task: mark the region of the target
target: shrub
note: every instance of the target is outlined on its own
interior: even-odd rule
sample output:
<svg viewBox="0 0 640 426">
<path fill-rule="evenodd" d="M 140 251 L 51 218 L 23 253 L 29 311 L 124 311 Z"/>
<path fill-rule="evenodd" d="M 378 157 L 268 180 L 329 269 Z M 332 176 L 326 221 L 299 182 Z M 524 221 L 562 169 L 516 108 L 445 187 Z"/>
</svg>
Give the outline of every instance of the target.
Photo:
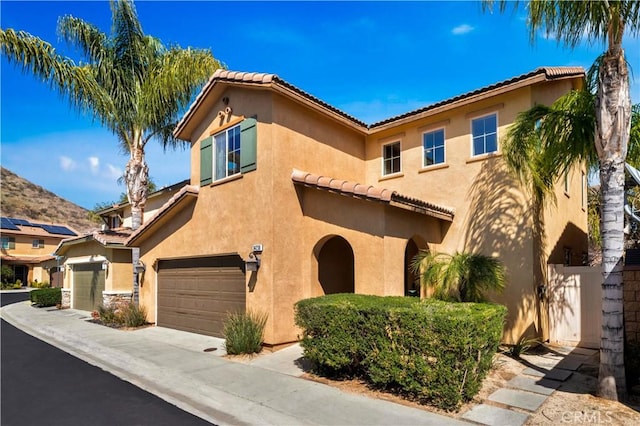
<svg viewBox="0 0 640 426">
<path fill-rule="evenodd" d="M 50 288 L 50 283 L 46 281 L 40 282 L 37 280 L 34 281 L 30 283 L 30 287 L 35 288 Z"/>
<path fill-rule="evenodd" d="M 127 303 L 124 308 L 125 309 L 121 309 L 120 315 L 122 319 L 123 324 L 127 327 L 139 327 L 147 324 L 146 318 L 147 314 L 146 307 L 138 305 L 132 302 Z"/>
<path fill-rule="evenodd" d="M 227 353 L 232 355 L 257 353 L 261 351 L 262 347 L 264 330 L 268 316 L 269 315 L 250 311 L 238 313 L 230 313 L 224 327 L 225 344 Z"/>
<path fill-rule="evenodd" d="M 46 288 L 42 289 L 32 290 L 30 293 L 30 299 L 32 303 L 39 307 L 44 307 L 55 306 L 61 303 L 62 299 L 62 294 L 60 288 Z"/>
<path fill-rule="evenodd" d="M 486 293 L 492 290 L 500 293 L 504 289 L 505 271 L 504 267 L 498 259 L 480 254 L 464 253 L 457 252 L 452 255 L 444 253 L 421 251 L 413 260 L 412 267 L 414 271 L 421 274 L 423 283 L 433 288 L 435 297 L 442 300 L 468 302 L 485 302 Z"/>
<path fill-rule="evenodd" d="M 106 307 L 102 305 L 98 307 L 95 316 L 92 312 L 92 317 L 96 317 L 105 325 L 119 328 L 120 327 L 138 327 L 147 324 L 146 317 L 146 308 L 143 306 L 139 306 L 132 302 L 122 302 Z"/>
<path fill-rule="evenodd" d="M 469 303 L 449 303 L 432 299 L 424 301 L 414 298 L 338 294 L 304 300 L 296 303 L 296 324 L 303 329 L 302 345 L 305 357 L 311 361 L 319 374 L 341 377 L 350 376 L 361 377 L 376 387 L 448 410 L 457 409 L 462 402 L 468 401 L 479 391 L 482 380 L 490 369 L 501 338 L 506 308 L 500 305 Z"/>
<path fill-rule="evenodd" d="M 6 283 L 4 282 L 0 284 L 0 289 L 4 290 L 9 289 L 21 289 L 22 287 L 20 283 Z"/>
</svg>

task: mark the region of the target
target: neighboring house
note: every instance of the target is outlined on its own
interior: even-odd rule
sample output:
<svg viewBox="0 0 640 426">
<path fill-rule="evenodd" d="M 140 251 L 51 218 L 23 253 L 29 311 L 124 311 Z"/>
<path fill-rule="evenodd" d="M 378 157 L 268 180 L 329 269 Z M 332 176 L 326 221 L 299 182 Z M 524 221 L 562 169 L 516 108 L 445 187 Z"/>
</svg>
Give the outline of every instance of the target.
<svg viewBox="0 0 640 426">
<path fill-rule="evenodd" d="M 504 294 L 492 297 L 509 308 L 504 340 L 513 343 L 524 334 L 546 337 L 547 329 L 545 272 L 547 263 L 581 264 L 587 250 L 586 169 L 577 167 L 557 188 L 557 206 L 537 216 L 531 208 L 531 200 L 509 174 L 501 157 L 501 140 L 518 113 L 538 103 L 549 104 L 568 91 L 583 86 L 584 70 L 576 67 L 542 68 L 420 109 L 368 125 L 272 75 L 217 70 L 173 132 L 177 137 L 191 143 L 191 181 L 128 238 L 127 246 L 138 247 L 146 271 L 140 285 L 141 303 L 147 307 L 150 321 L 168 327 L 221 337 L 228 312 L 250 310 L 268 313 L 265 344 L 276 345 L 298 340 L 299 332 L 294 323 L 294 304 L 301 299 L 340 292 L 386 295 L 415 295 L 419 291 L 409 263 L 419 250 L 478 252 L 498 257 L 507 267 L 508 281 Z"/>
<path fill-rule="evenodd" d="M 105 221 L 102 229 L 61 241 L 55 251 L 65 271 L 62 306 L 91 311 L 102 305 L 108 305 L 120 300 L 131 301 L 134 276 L 133 271 L 131 249 L 124 244 L 131 233 L 131 211 L 129 203 L 122 203 L 95 212 Z M 145 219 L 151 216 L 189 181 L 182 181 L 149 194 L 144 214 Z"/>
<path fill-rule="evenodd" d="M 96 211 L 95 214 L 101 217 L 106 226 L 110 229 L 125 228 L 131 228 L 132 219 L 130 202 L 124 202 L 122 203 L 117 203 L 109 207 Z M 169 186 L 164 187 L 152 193 L 148 194 L 143 216 L 143 223 L 148 219 L 177 191 L 189 183 L 189 179 L 185 180 Z"/>
<path fill-rule="evenodd" d="M 0 259 L 3 266 L 7 266 L 12 269 L 14 281 L 20 280 L 24 286 L 36 281 L 41 282 L 48 282 L 54 287 L 60 287 L 62 283 L 59 264 L 53 252 L 60 241 L 71 236 L 76 236 L 77 232 L 67 225 L 44 223 L 23 219 L 16 218 L 0 217 L 1 239 L 1 252 Z"/>
</svg>

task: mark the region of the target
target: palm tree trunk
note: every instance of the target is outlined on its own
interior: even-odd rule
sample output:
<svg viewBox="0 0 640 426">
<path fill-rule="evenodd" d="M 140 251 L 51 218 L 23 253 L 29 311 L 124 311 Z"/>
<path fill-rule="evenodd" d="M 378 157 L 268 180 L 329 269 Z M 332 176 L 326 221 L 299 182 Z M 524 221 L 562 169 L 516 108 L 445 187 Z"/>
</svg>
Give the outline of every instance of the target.
<svg viewBox="0 0 640 426">
<path fill-rule="evenodd" d="M 148 187 L 148 168 L 144 156 L 144 149 L 137 146 L 131 150 L 131 157 L 126 166 L 125 173 L 125 179 L 127 186 L 127 193 L 131 207 L 132 221 L 132 229 L 135 230 L 142 226 L 144 209 L 146 203 Z M 136 306 L 139 304 L 139 279 L 136 267 L 139 261 L 139 248 L 135 247 L 132 250 L 133 280 L 133 289 L 132 300 Z"/>
<path fill-rule="evenodd" d="M 148 181 L 148 168 L 144 156 L 144 149 L 137 147 L 132 150 L 130 159 L 127 163 L 125 171 L 125 179 L 127 186 L 127 194 L 131 206 L 132 216 L 132 229 L 136 230 L 143 224 L 143 215 L 147 197 Z"/>
<path fill-rule="evenodd" d="M 603 250 L 602 321 L 598 391 L 599 396 L 612 400 L 625 399 L 626 389 L 624 359 L 623 283 L 624 223 L 624 164 L 626 156 L 630 123 L 631 104 L 629 96 L 628 73 L 622 48 L 610 48 L 605 55 L 599 70 L 599 82 L 596 103 L 596 145 L 600 161 L 601 201 L 602 210 L 601 229 Z"/>
</svg>

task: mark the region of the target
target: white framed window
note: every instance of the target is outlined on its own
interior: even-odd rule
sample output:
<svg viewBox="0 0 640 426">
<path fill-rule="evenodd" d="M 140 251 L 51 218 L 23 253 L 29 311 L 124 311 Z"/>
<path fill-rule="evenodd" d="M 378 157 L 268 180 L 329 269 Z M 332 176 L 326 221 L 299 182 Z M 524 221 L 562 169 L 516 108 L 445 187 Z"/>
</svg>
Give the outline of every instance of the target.
<svg viewBox="0 0 640 426">
<path fill-rule="evenodd" d="M 476 156 L 486 154 L 497 152 L 498 148 L 497 119 L 497 113 L 493 113 L 491 114 L 476 118 L 471 120 L 472 144 L 472 156 Z"/>
<path fill-rule="evenodd" d="M 423 167 L 440 164 L 444 164 L 445 160 L 445 136 L 444 129 L 439 129 L 423 133 Z"/>
<path fill-rule="evenodd" d="M 401 145 L 399 141 L 391 143 L 382 146 L 383 153 L 382 174 L 384 176 L 393 174 L 401 172 Z"/>
<path fill-rule="evenodd" d="M 42 239 L 33 239 L 32 242 L 32 248 L 44 248 L 44 240 Z"/>
<path fill-rule="evenodd" d="M 1 248 L 4 249 L 15 249 L 15 239 L 14 237 L 10 237 L 2 236 L 1 239 Z"/>
<path fill-rule="evenodd" d="M 214 154 L 213 158 L 214 180 L 220 180 L 240 173 L 241 148 L 240 139 L 241 130 L 240 125 L 238 125 L 219 133 L 214 136 Z"/>
</svg>

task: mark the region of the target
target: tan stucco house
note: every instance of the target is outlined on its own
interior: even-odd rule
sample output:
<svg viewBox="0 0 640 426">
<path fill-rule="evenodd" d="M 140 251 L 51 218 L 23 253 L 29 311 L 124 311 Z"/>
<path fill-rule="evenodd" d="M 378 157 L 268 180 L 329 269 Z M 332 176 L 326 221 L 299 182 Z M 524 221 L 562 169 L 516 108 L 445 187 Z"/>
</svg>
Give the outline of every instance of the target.
<svg viewBox="0 0 640 426">
<path fill-rule="evenodd" d="M 134 278 L 131 247 L 124 245 L 132 233 L 131 226 L 131 209 L 128 201 L 107 207 L 96 212 L 103 221 L 102 227 L 91 232 L 60 241 L 55 251 L 64 272 L 62 295 L 62 306 L 91 311 L 102 305 L 109 305 L 119 301 L 131 301 Z M 148 195 L 142 220 L 150 218 L 189 181 L 182 181 L 153 192 Z"/>
<path fill-rule="evenodd" d="M 368 125 L 273 75 L 219 70 L 212 76 L 174 131 L 175 136 L 191 143 L 191 176 L 188 184 L 128 238 L 127 247 L 138 247 L 146 270 L 141 280 L 140 301 L 148 308 L 149 320 L 163 326 L 221 337 L 227 312 L 250 310 L 268 313 L 265 343 L 274 346 L 299 339 L 294 322 L 294 303 L 305 298 L 337 292 L 389 295 L 415 295 L 418 291 L 409 263 L 418 250 L 478 252 L 498 257 L 507 267 L 508 284 L 504 293 L 493 298 L 510 309 L 503 340 L 513 342 L 525 334 L 546 337 L 545 272 L 547 263 L 581 264 L 587 252 L 586 169 L 576 167 L 557 187 L 557 207 L 534 216 L 530 198 L 507 172 L 501 154 L 501 139 L 518 113 L 540 103 L 549 104 L 568 91 L 583 86 L 584 70 L 576 67 L 546 67 L 415 110 Z"/>
<path fill-rule="evenodd" d="M 62 283 L 59 260 L 53 253 L 60 241 L 78 235 L 77 231 L 65 224 L 58 224 L 38 222 L 22 218 L 0 217 L 0 223 L 1 237 L 0 260 L 3 266 L 7 266 L 12 270 L 14 282 L 18 280 L 26 286 L 34 282 L 47 282 L 54 287 L 60 287 Z"/>
</svg>

